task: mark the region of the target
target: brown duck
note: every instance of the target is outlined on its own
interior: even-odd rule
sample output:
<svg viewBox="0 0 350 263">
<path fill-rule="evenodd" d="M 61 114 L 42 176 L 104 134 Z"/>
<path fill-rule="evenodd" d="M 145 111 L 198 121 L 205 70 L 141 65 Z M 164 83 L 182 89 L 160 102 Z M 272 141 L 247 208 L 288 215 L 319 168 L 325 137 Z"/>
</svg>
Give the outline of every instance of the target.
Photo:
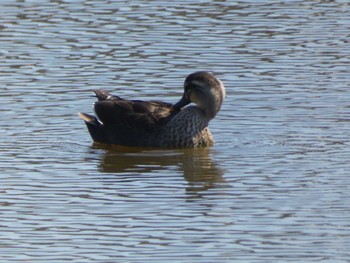
<svg viewBox="0 0 350 263">
<path fill-rule="evenodd" d="M 184 83 L 184 94 L 180 101 L 173 105 L 173 104 L 157 101 L 126 100 L 102 90 L 94 90 L 98 100 L 94 105 L 94 109 L 97 117 L 84 113 L 79 113 L 79 115 L 85 122 L 92 138 L 95 142 L 127 146 L 150 147 L 196 147 L 213 145 L 214 141 L 208 127 L 209 121 L 214 118 L 219 111 L 223 102 L 225 95 L 225 89 L 223 83 L 211 73 L 203 71 L 193 73 L 187 76 Z M 192 102 L 196 104 L 196 106 L 183 107 Z"/>
</svg>

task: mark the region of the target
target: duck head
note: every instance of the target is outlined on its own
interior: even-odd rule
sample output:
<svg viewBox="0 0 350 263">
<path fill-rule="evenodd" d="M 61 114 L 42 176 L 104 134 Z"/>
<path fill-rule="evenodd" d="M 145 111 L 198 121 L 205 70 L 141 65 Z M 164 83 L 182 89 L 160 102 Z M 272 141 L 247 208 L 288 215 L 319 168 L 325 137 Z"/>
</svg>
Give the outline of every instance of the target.
<svg viewBox="0 0 350 263">
<path fill-rule="evenodd" d="M 208 118 L 210 119 L 214 118 L 219 111 L 223 102 L 225 95 L 225 88 L 222 82 L 212 74 L 209 72 L 203 71 L 199 71 L 191 74 L 186 77 L 184 84 L 184 92 L 183 96 L 180 101 L 173 105 L 173 109 L 178 110 L 192 102 L 196 104 L 198 108 L 202 109 Z"/>
</svg>

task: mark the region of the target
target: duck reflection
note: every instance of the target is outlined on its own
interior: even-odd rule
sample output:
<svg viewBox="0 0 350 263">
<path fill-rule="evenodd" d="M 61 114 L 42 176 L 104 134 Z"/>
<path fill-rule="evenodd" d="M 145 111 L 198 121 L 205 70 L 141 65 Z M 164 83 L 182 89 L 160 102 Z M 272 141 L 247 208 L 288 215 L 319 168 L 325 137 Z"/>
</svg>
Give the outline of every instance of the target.
<svg viewBox="0 0 350 263">
<path fill-rule="evenodd" d="M 111 146 L 98 144 L 94 144 L 93 148 L 103 149 L 104 151 L 99 167 L 100 171 L 106 173 L 134 173 L 144 174 L 158 171 L 159 173 L 170 169 L 175 170 L 180 172 L 189 184 L 186 191 L 195 192 L 211 189 L 224 181 L 223 177 L 224 171 L 213 162 L 211 148 L 183 149 L 155 149 L 135 148 L 116 146 Z"/>
</svg>

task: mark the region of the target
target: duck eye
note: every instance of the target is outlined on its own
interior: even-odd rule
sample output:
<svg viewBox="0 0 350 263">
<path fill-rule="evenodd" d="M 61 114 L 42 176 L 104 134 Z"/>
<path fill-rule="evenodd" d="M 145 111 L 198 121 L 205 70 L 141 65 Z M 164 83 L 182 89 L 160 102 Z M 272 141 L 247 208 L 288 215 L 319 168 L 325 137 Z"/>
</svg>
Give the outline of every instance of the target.
<svg viewBox="0 0 350 263">
<path fill-rule="evenodd" d="M 203 87 L 202 83 L 199 83 L 195 81 L 188 83 L 187 87 L 186 85 L 186 90 L 198 90 L 202 88 Z"/>
</svg>

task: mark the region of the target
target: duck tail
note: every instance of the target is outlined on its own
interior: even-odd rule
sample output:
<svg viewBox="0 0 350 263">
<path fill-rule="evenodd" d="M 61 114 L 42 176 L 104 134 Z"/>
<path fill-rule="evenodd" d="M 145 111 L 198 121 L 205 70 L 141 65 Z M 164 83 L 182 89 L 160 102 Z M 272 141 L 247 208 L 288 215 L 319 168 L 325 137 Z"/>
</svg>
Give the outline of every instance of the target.
<svg viewBox="0 0 350 263">
<path fill-rule="evenodd" d="M 95 142 L 99 142 L 102 143 L 106 141 L 105 134 L 103 130 L 103 126 L 101 122 L 95 117 L 91 115 L 84 113 L 79 112 L 78 115 L 80 118 L 84 120 L 87 127 L 92 138 Z"/>
<path fill-rule="evenodd" d="M 85 113 L 80 112 L 79 111 L 78 116 L 82 119 L 87 123 L 91 123 L 90 124 L 98 126 L 99 124 L 99 122 L 96 117 L 93 116 Z"/>
</svg>

